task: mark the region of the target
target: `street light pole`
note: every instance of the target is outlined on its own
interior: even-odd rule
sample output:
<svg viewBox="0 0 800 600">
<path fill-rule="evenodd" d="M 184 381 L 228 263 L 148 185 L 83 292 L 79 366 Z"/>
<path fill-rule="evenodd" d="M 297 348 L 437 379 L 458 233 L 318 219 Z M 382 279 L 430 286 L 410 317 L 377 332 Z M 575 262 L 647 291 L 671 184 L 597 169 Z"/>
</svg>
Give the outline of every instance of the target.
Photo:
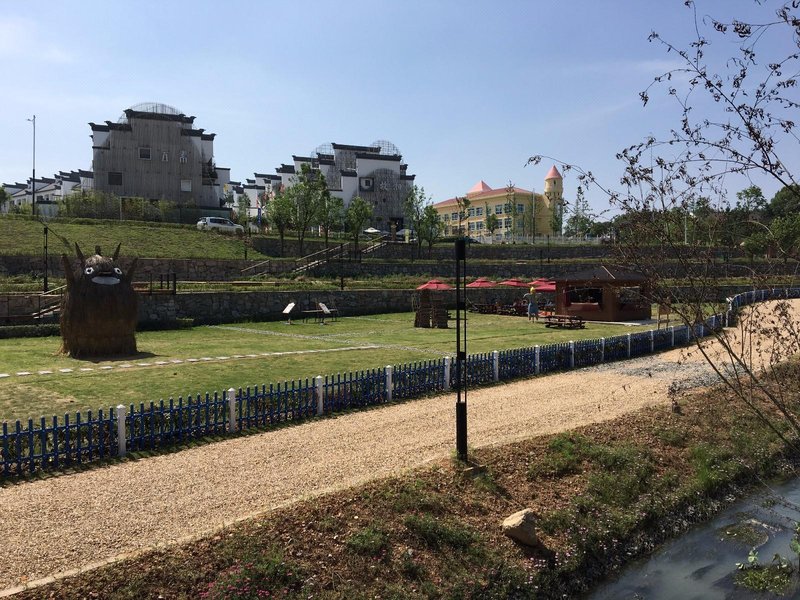
<svg viewBox="0 0 800 600">
<path fill-rule="evenodd" d="M 32 179 L 31 183 L 32 203 L 32 212 L 35 217 L 36 213 L 36 205 L 35 182 L 35 168 L 36 146 L 36 116 L 34 113 L 32 119 L 26 119 L 33 123 L 33 144 L 32 167 Z"/>
</svg>

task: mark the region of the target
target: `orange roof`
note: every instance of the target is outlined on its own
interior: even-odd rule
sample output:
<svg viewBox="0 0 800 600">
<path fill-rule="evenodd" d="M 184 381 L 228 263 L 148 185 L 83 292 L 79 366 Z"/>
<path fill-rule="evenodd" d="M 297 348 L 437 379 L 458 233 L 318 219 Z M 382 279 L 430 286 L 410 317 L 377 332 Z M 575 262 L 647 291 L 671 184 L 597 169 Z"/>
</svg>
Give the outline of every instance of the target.
<svg viewBox="0 0 800 600">
<path fill-rule="evenodd" d="M 546 175 L 545 180 L 552 179 L 562 179 L 562 177 L 555 165 L 553 165 Z"/>
<path fill-rule="evenodd" d="M 502 200 L 510 192 L 505 188 L 499 188 L 497 189 L 491 189 L 481 192 L 468 194 L 468 197 L 471 202 L 485 198 L 495 197 Z M 436 208 L 444 208 L 450 206 L 457 206 L 457 201 L 455 197 L 432 204 Z M 534 192 L 518 187 L 513 188 L 514 193 L 531 195 Z"/>
<path fill-rule="evenodd" d="M 492 188 L 482 180 L 481 180 L 473 186 L 467 193 L 467 196 L 492 190 Z"/>
</svg>

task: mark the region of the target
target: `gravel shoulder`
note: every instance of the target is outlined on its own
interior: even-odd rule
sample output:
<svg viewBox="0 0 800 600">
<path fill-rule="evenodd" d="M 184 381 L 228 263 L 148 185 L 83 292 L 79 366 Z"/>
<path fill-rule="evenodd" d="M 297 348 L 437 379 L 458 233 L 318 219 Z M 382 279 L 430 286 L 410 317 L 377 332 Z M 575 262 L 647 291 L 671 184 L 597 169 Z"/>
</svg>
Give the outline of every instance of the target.
<svg viewBox="0 0 800 600">
<path fill-rule="evenodd" d="M 90 568 L 118 557 L 204 535 L 235 522 L 296 501 L 394 474 L 449 456 L 454 449 L 454 393 L 328 418 L 139 460 L 122 462 L 101 468 L 0 488 L 0 529 L 3 533 L 0 590 L 72 570 Z M 468 392 L 469 445 L 475 447 L 495 445 L 613 419 L 626 413 L 669 402 L 668 391 L 674 381 L 684 390 L 712 384 L 717 377 L 697 349 L 688 348 L 637 359 L 608 364 Z M 793 305 L 795 322 L 800 314 L 798 300 Z M 708 351 L 715 352 L 717 345 L 710 343 Z"/>
</svg>

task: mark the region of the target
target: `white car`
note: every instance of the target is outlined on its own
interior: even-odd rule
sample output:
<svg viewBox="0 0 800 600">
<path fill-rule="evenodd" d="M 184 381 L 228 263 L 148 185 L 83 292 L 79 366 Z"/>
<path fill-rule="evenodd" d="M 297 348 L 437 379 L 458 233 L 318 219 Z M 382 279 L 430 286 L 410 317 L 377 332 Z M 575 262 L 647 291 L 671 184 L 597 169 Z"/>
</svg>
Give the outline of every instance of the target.
<svg viewBox="0 0 800 600">
<path fill-rule="evenodd" d="M 197 221 L 197 230 L 216 230 L 225 233 L 244 234 L 244 227 L 227 219 L 218 217 L 203 217 Z"/>
</svg>

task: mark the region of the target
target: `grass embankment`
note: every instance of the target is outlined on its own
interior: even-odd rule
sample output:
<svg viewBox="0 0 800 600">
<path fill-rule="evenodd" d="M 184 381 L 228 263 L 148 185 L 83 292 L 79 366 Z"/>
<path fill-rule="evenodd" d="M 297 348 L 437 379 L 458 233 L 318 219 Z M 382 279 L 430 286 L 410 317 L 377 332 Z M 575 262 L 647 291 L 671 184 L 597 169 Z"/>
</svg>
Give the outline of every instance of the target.
<svg viewBox="0 0 800 600">
<path fill-rule="evenodd" d="M 92 253 L 98 244 L 104 252 L 109 254 L 122 242 L 120 256 L 124 258 L 139 257 L 153 258 L 244 259 L 244 242 L 242 238 L 210 231 L 200 231 L 191 225 L 185 225 L 123 221 L 99 221 L 79 220 L 75 222 L 56 220 L 48 223 L 48 253 L 55 256 L 65 253 L 74 257 L 74 245 L 77 241 L 85 255 Z M 0 255 L 41 255 L 43 246 L 43 226 L 39 221 L 28 219 L 2 218 L 0 222 Z M 252 248 L 248 248 L 248 258 L 253 259 L 267 258 Z"/>
<path fill-rule="evenodd" d="M 301 379 L 432 359 L 453 354 L 455 349 L 455 329 L 414 329 L 412 313 L 394 313 L 382 315 L 343 318 L 325 325 L 297 322 L 291 327 L 282 322 L 246 323 L 168 331 L 141 332 L 136 335 L 139 355 L 116 360 L 78 360 L 57 354 L 61 341 L 59 337 L 0 339 L 0 372 L 11 375 L 0 379 L 0 421 L 31 418 L 105 408 L 119 404 L 138 403 L 208 392 Z M 477 353 L 547 344 L 554 342 L 607 337 L 643 329 L 638 327 L 589 323 L 583 330 L 554 330 L 520 317 L 475 314 L 469 313 L 468 352 Z M 190 358 L 212 360 L 193 363 L 185 362 Z M 166 361 L 166 365 L 155 365 L 155 361 Z M 59 369 L 74 369 L 69 373 L 62 373 Z M 20 371 L 31 375 L 18 376 Z M 355 347 L 368 349 L 345 350 Z"/>
<path fill-rule="evenodd" d="M 229 528 L 210 538 L 157 551 L 22 593 L 18 598 L 84 598 L 99 595 L 111 598 L 315 598 L 333 600 L 369 598 L 504 599 L 576 597 L 599 578 L 721 507 L 720 498 L 752 479 L 752 474 L 769 475 L 779 471 L 783 446 L 777 437 L 720 389 L 681 399 L 681 414 L 662 409 L 642 411 L 617 420 L 569 432 L 471 452 L 478 469 L 468 472 L 461 463 L 447 461 L 397 477 L 296 504 Z M 536 513 L 539 547 L 517 546 L 500 532 L 503 518 L 525 507 Z M 783 367 L 800 376 L 797 363 Z M 794 408 L 800 397 L 795 389 Z"/>
</svg>

